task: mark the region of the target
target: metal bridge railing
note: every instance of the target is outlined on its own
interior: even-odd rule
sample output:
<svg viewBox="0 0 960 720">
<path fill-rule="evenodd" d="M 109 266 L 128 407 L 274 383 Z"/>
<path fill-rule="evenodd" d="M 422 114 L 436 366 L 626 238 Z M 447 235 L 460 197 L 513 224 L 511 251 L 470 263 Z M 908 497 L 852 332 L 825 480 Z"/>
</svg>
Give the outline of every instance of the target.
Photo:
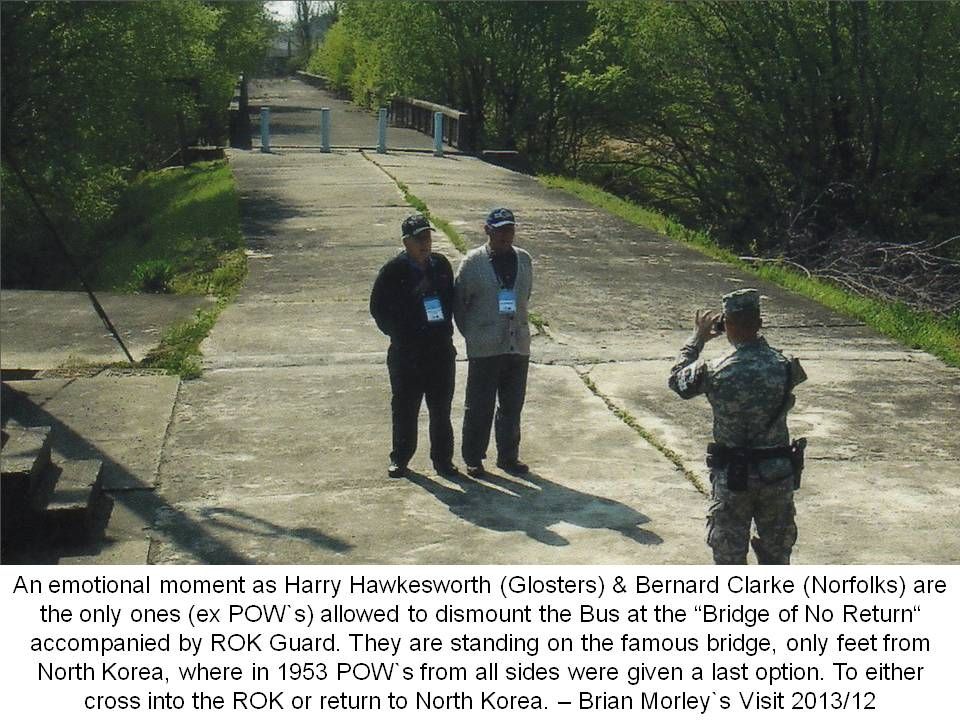
<svg viewBox="0 0 960 720">
<path fill-rule="evenodd" d="M 470 137 L 470 119 L 468 114 L 455 109 L 414 98 L 402 97 L 394 97 L 388 109 L 393 126 L 411 128 L 432 136 L 434 132 L 434 114 L 439 112 L 442 116 L 442 136 L 443 142 L 464 152 L 472 152 Z"/>
</svg>

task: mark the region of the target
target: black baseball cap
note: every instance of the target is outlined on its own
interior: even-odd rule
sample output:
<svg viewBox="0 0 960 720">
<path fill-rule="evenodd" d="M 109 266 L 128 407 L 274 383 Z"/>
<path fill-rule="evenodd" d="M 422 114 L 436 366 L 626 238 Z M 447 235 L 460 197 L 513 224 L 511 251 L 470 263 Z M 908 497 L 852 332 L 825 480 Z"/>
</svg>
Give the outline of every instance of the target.
<svg viewBox="0 0 960 720">
<path fill-rule="evenodd" d="M 416 235 L 425 230 L 435 231 L 436 229 L 432 227 L 428 219 L 422 214 L 418 213 L 408 216 L 402 223 L 402 238 L 405 239 Z"/>
</svg>

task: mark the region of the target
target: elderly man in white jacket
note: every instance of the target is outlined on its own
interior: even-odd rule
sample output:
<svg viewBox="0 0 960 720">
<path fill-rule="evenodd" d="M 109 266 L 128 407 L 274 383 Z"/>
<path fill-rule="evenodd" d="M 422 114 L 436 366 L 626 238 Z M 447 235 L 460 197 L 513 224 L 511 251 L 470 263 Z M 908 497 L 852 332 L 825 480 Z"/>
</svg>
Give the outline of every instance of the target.
<svg viewBox="0 0 960 720">
<path fill-rule="evenodd" d="M 521 475 L 529 470 L 519 459 L 520 419 L 525 397 L 530 349 L 530 336 L 528 322 L 528 303 L 532 287 L 532 261 L 528 252 L 514 246 L 515 218 L 510 209 L 498 208 L 488 214 L 485 225 L 488 242 L 468 253 L 460 264 L 455 281 L 454 318 L 466 341 L 468 372 L 462 442 L 462 455 L 470 477 L 482 477 L 486 471 L 483 467 L 496 405 L 495 434 L 498 467 L 512 474 Z"/>
</svg>

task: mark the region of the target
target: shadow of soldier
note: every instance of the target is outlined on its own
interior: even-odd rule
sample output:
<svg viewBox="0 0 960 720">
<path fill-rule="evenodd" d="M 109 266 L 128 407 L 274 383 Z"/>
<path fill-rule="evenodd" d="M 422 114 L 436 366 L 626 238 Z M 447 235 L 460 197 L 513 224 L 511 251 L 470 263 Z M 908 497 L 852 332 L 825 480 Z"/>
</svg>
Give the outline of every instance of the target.
<svg viewBox="0 0 960 720">
<path fill-rule="evenodd" d="M 530 538 L 543 544 L 560 547 L 569 545 L 569 540 L 549 528 L 562 522 L 584 528 L 613 530 L 638 543 L 652 545 L 663 543 L 661 536 L 637 526 L 648 523 L 650 518 L 620 502 L 570 489 L 532 472 L 516 479 L 488 473 L 482 480 L 474 480 L 459 474 L 443 481 L 412 472 L 407 478 L 447 505 L 452 513 L 475 525 L 499 532 L 522 531 Z"/>
</svg>

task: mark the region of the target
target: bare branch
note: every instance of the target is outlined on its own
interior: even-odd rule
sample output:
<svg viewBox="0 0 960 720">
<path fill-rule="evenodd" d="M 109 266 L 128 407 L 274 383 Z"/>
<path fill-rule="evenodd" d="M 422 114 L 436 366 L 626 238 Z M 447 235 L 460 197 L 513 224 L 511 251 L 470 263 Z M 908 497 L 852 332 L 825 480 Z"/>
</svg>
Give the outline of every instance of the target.
<svg viewBox="0 0 960 720">
<path fill-rule="evenodd" d="M 813 276 L 810 270 L 809 270 L 804 266 L 796 262 L 782 258 L 764 258 L 752 256 L 739 256 L 740 260 L 759 264 L 764 263 L 786 264 L 797 268 L 806 274 L 808 278 L 812 278 Z"/>
</svg>

